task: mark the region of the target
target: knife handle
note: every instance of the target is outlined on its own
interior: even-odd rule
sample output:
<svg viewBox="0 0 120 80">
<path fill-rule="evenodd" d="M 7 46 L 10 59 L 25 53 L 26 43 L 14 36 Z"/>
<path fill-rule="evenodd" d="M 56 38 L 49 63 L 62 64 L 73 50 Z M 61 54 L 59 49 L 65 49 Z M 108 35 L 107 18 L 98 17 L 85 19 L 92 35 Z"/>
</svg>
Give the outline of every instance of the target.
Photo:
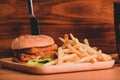
<svg viewBox="0 0 120 80">
<path fill-rule="evenodd" d="M 39 35 L 40 33 L 39 27 L 39 23 L 37 19 L 34 17 L 30 17 L 30 21 L 31 33 L 33 35 Z"/>
</svg>

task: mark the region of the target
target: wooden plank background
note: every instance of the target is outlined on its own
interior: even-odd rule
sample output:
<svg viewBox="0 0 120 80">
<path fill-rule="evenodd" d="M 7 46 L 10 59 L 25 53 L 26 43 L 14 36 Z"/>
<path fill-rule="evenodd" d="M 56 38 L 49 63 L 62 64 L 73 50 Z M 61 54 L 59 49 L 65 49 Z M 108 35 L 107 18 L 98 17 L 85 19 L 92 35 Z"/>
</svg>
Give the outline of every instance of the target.
<svg viewBox="0 0 120 80">
<path fill-rule="evenodd" d="M 55 40 L 58 45 L 61 45 L 61 43 L 58 39 L 59 36 L 63 37 L 63 35 L 67 33 L 71 33 L 80 39 L 81 42 L 84 38 L 88 38 L 89 42 L 90 42 L 91 46 L 96 46 L 104 52 L 109 54 L 116 53 L 116 47 L 115 40 L 113 16 L 113 0 L 33 0 L 34 5 L 34 9 L 35 15 L 39 21 L 41 34 L 46 34 L 52 36 Z M 0 57 L 7 57 L 12 56 L 10 46 L 12 40 L 16 37 L 26 34 L 30 34 L 30 30 L 29 19 L 27 4 L 27 0 L 0 0 Z"/>
</svg>

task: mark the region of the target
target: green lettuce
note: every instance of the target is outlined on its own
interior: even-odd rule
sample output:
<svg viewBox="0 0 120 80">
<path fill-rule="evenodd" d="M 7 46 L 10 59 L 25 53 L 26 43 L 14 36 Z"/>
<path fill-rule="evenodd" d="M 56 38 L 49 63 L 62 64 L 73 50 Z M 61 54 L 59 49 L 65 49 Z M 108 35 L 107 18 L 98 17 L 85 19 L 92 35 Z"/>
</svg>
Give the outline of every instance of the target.
<svg viewBox="0 0 120 80">
<path fill-rule="evenodd" d="M 30 60 L 26 63 L 29 65 L 34 66 L 40 66 L 44 65 L 44 64 L 49 62 L 52 61 L 52 58 L 44 58 L 40 59 L 34 60 Z"/>
</svg>

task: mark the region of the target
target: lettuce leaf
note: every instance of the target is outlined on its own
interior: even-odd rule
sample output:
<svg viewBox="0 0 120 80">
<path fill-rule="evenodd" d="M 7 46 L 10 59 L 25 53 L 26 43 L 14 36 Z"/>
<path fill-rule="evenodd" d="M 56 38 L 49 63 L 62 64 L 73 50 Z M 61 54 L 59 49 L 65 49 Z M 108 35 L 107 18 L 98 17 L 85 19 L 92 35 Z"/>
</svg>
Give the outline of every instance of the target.
<svg viewBox="0 0 120 80">
<path fill-rule="evenodd" d="M 52 58 L 44 58 L 40 59 L 34 60 L 30 60 L 26 63 L 29 65 L 34 66 L 40 66 L 44 65 L 44 64 L 49 62 L 53 60 Z"/>
</svg>

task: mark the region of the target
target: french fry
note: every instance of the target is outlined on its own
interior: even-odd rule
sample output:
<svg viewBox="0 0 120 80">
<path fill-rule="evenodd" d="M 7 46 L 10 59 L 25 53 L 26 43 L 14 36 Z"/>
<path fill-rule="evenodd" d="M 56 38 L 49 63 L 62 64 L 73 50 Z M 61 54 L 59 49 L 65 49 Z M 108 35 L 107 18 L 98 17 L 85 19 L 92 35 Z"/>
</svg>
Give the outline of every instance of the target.
<svg viewBox="0 0 120 80">
<path fill-rule="evenodd" d="M 77 39 L 70 33 L 70 36 L 72 40 L 73 40 Z"/>
<path fill-rule="evenodd" d="M 60 37 L 59 38 L 62 42 L 66 42 L 64 41 L 66 40 Z"/>
<path fill-rule="evenodd" d="M 62 59 L 64 54 L 61 46 L 60 48 L 59 46 L 58 51 L 58 64 L 62 64 L 63 63 L 63 59 Z"/>
<path fill-rule="evenodd" d="M 88 56 L 81 59 L 76 63 L 86 62 L 88 60 L 98 57 L 98 55 L 91 55 L 93 56 Z"/>
<path fill-rule="evenodd" d="M 99 49 L 96 47 L 95 47 L 91 47 L 95 50 Z"/>
<path fill-rule="evenodd" d="M 84 55 L 82 54 L 77 50 L 75 48 L 68 44 L 67 47 L 71 50 L 77 55 L 80 57 L 82 57 Z"/>
<path fill-rule="evenodd" d="M 72 59 L 77 58 L 77 55 L 75 54 L 69 54 L 71 55 L 67 55 L 63 57 L 63 61 L 68 61 Z"/>
<path fill-rule="evenodd" d="M 76 57 L 76 54 L 71 54 L 63 57 L 63 62 L 66 60 L 68 60 L 72 58 Z M 48 66 L 58 64 L 58 59 L 55 60 L 50 62 L 49 62 L 43 65 Z"/>
<path fill-rule="evenodd" d="M 88 39 L 84 39 L 84 41 L 85 45 L 89 45 Z"/>
<path fill-rule="evenodd" d="M 64 37 L 66 44 L 68 42 L 68 38 L 69 38 L 68 34 L 65 34 Z"/>
</svg>

